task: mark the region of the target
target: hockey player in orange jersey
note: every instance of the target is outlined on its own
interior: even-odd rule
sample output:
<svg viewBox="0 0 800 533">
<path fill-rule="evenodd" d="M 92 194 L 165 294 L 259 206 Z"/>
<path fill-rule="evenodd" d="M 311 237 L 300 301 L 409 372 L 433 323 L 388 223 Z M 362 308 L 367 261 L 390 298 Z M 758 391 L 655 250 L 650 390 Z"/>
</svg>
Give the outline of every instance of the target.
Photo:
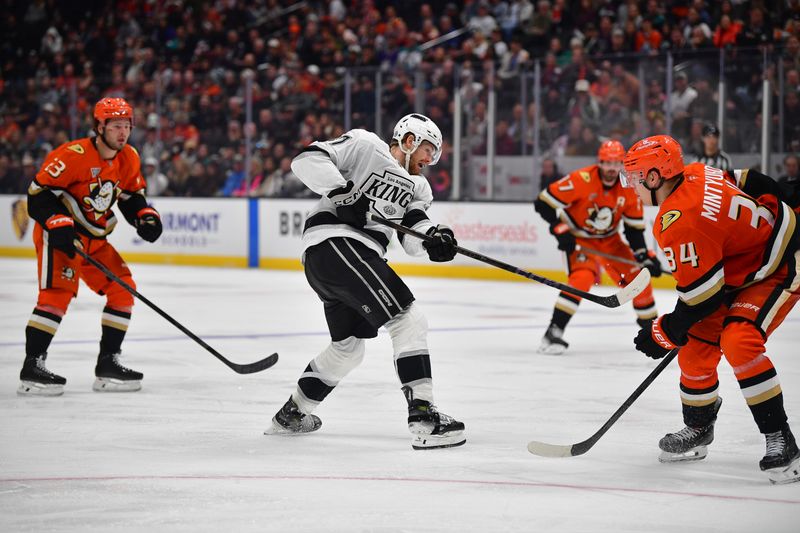
<svg viewBox="0 0 800 533">
<path fill-rule="evenodd" d="M 76 246 L 106 266 L 118 277 L 135 287 L 130 270 L 106 238 L 118 222 L 111 208 L 117 201 L 121 212 L 143 240 L 153 242 L 161 235 L 162 227 L 158 212 L 148 205 L 144 196 L 145 182 L 141 174 L 138 153 L 127 142 L 134 120 L 132 107 L 122 98 L 105 98 L 96 103 L 94 110 L 96 136 L 65 143 L 49 153 L 28 189 L 28 212 L 36 222 L 33 233 L 38 265 L 39 291 L 37 302 L 26 328 L 26 355 L 20 375 L 19 394 L 42 395 L 60 395 L 67 380 L 45 368 L 47 351 L 72 298 L 77 295 L 80 278 L 96 293 L 106 296 L 106 305 L 102 314 L 102 332 L 93 388 L 97 391 L 135 391 L 141 388 L 142 374 L 121 365 L 118 360 L 123 339 L 131 317 L 133 296 L 75 253 Z"/>
<path fill-rule="evenodd" d="M 677 282 L 678 300 L 673 312 L 660 316 L 650 327 L 641 329 L 634 342 L 638 350 L 655 359 L 679 347 L 678 361 L 681 369 L 680 390 L 685 428 L 662 438 L 659 443 L 662 463 L 703 459 L 714 436 L 714 424 L 721 405 L 717 368 L 723 354 L 731 366 L 759 431 L 766 436 L 766 452 L 759 465 L 775 484 L 800 480 L 800 455 L 783 406 L 783 396 L 777 373 L 765 350 L 766 340 L 781 323 L 800 297 L 800 233 L 793 210 L 771 194 L 756 195 L 761 186 L 753 180 L 768 178 L 754 171 L 729 173 L 698 163 L 684 165 L 680 145 L 669 136 L 661 135 L 640 140 L 625 156 L 623 182 L 634 187 L 644 204 L 660 206 L 653 231 Z"/>
<path fill-rule="evenodd" d="M 633 261 L 635 259 L 655 277 L 662 274 L 661 268 L 654 254 L 646 249 L 642 204 L 632 191 L 621 186 L 618 179 L 625 153 L 624 147 L 617 141 L 605 141 L 598 150 L 598 163 L 575 171 L 550 185 L 542 191 L 534 203 L 535 210 L 550 224 L 550 231 L 558 241 L 558 249 L 566 253 L 570 285 L 587 292 L 593 284 L 598 283 L 603 269 L 617 283 L 623 286 L 640 272 L 639 267 L 593 255 L 581 250 L 582 246 Z M 581 298 L 561 291 L 556 302 L 551 321 L 539 347 L 539 353 L 559 354 L 565 351 L 569 344 L 563 339 L 563 332 L 581 302 Z M 651 286 L 649 286 L 633 300 L 639 326 L 648 325 L 657 315 Z M 619 232 L 620 221 L 624 222 L 627 245 L 621 238 Z"/>
</svg>

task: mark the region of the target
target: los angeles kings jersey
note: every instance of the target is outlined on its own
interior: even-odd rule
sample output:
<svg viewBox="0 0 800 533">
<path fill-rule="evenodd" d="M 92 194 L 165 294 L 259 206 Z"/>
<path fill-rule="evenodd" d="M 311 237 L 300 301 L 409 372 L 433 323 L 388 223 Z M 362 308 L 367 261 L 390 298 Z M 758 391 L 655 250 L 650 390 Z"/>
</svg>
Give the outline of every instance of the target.
<svg viewBox="0 0 800 533">
<path fill-rule="evenodd" d="M 798 246 L 795 235 L 796 221 L 793 211 L 773 195 L 765 194 L 755 198 L 747 195 L 735 185 L 736 177 L 718 169 L 698 163 L 685 166 L 683 182 L 679 184 L 661 205 L 653 229 L 654 237 L 663 251 L 676 281 L 680 300 L 678 307 L 712 310 L 706 303 L 719 303 L 724 292 L 744 287 L 769 277 Z"/>
<path fill-rule="evenodd" d="M 626 226 L 640 230 L 644 230 L 643 210 L 641 202 L 633 189 L 623 188 L 618 179 L 612 187 L 606 188 L 603 184 L 596 164 L 575 171 L 551 184 L 539 194 L 539 199 L 554 209 L 561 210 L 561 219 L 568 225 L 575 236 L 585 238 L 603 238 L 617 233 L 620 221 L 624 222 Z"/>
<path fill-rule="evenodd" d="M 362 231 L 340 221 L 336 215 L 336 207 L 326 195 L 333 190 L 345 186 L 348 180 L 369 199 L 370 212 L 423 232 L 433 226 L 425 213 L 431 204 L 433 197 L 429 183 L 424 176 L 410 174 L 392 156 L 389 146 L 375 134 L 361 129 L 353 129 L 335 140 L 314 142 L 293 160 L 292 169 L 299 179 L 321 197 L 307 219 L 303 235 L 303 250 L 332 237 L 349 237 L 360 241 L 383 256 L 394 230 L 369 220 Z M 402 242 L 406 251 L 413 255 L 421 255 L 425 253 L 418 239 L 402 238 Z"/>
<path fill-rule="evenodd" d="M 35 196 L 47 190 L 55 194 L 66 207 L 76 223 L 76 229 L 94 237 L 103 237 L 109 234 L 118 222 L 112 208 L 118 199 L 125 200 L 135 194 L 143 194 L 145 187 L 145 181 L 142 176 L 139 156 L 134 148 L 127 145 L 111 160 L 102 159 L 91 138 L 84 138 L 61 145 L 50 153 L 29 187 L 28 195 Z"/>
</svg>

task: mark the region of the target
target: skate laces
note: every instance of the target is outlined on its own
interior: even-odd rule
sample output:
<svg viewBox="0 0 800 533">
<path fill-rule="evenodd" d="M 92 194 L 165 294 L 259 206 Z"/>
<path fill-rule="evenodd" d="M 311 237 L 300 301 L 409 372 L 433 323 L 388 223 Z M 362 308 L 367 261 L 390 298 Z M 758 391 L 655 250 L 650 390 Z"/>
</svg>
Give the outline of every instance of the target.
<svg viewBox="0 0 800 533">
<path fill-rule="evenodd" d="M 671 437 L 678 440 L 685 441 L 690 441 L 701 435 L 704 428 L 695 428 L 687 426 L 677 432 L 672 434 Z"/>
<path fill-rule="evenodd" d="M 766 440 L 766 456 L 778 456 L 783 454 L 786 444 L 782 430 L 776 432 L 765 434 Z"/>
<path fill-rule="evenodd" d="M 133 370 L 121 364 L 120 360 L 121 356 L 121 352 L 117 352 L 110 355 L 109 357 L 114 365 L 118 367 L 120 370 L 124 371 L 133 372 Z"/>
<path fill-rule="evenodd" d="M 36 357 L 35 361 L 35 365 L 38 370 L 45 374 L 49 376 L 55 375 L 47 369 L 45 363 L 45 355 L 41 355 Z"/>
</svg>

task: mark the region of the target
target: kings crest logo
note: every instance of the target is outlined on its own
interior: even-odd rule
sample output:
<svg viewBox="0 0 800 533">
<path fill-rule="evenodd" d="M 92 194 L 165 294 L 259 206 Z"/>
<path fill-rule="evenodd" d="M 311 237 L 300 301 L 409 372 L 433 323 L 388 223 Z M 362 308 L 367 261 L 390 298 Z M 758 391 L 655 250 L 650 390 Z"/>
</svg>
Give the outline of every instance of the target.
<svg viewBox="0 0 800 533">
<path fill-rule="evenodd" d="M 18 240 L 22 241 L 27 231 L 30 219 L 27 213 L 27 201 L 23 199 L 20 199 L 13 202 L 11 208 L 12 228 Z"/>
<path fill-rule="evenodd" d="M 371 201 L 376 211 L 384 213 L 389 216 L 404 212 L 414 197 L 414 183 L 410 178 L 387 170 L 382 176 L 374 172 L 361 186 L 361 190 Z"/>
</svg>

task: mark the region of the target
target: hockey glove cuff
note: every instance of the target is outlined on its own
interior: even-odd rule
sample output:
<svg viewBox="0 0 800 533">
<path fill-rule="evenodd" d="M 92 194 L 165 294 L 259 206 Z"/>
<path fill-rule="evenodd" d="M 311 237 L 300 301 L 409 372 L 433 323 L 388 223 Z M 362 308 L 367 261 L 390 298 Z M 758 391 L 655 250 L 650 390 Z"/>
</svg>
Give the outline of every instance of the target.
<svg viewBox="0 0 800 533">
<path fill-rule="evenodd" d="M 142 208 L 137 214 L 136 227 L 137 234 L 144 240 L 148 242 L 153 242 L 157 240 L 161 234 L 163 229 L 159 213 L 151 207 Z"/>
<path fill-rule="evenodd" d="M 576 241 L 575 236 L 571 233 L 566 223 L 558 223 L 550 226 L 550 233 L 555 236 L 558 242 L 558 249 L 568 254 L 572 253 L 576 247 Z"/>
<path fill-rule="evenodd" d="M 452 230 L 448 227 L 444 225 L 439 225 L 430 229 L 425 233 L 433 238 L 433 241 L 424 241 L 423 246 L 426 250 L 431 261 L 436 262 L 446 262 L 452 260 L 456 254 L 457 241 Z"/>
<path fill-rule="evenodd" d="M 664 357 L 672 350 L 678 347 L 666 334 L 663 327 L 663 321 L 669 315 L 663 315 L 654 320 L 650 329 L 641 329 L 635 338 L 634 343 L 637 350 L 654 359 L 659 359 Z"/>
<path fill-rule="evenodd" d="M 70 259 L 75 257 L 75 244 L 76 234 L 73 219 L 67 215 L 57 214 L 48 218 L 46 222 L 46 227 L 48 234 L 48 242 L 50 246 L 65 253 Z"/>
<path fill-rule="evenodd" d="M 641 264 L 641 268 L 646 268 L 650 273 L 652 277 L 658 277 L 662 275 L 663 271 L 661 265 L 653 251 L 641 250 L 634 254 L 636 261 Z"/>
<path fill-rule="evenodd" d="M 330 191 L 327 195 L 334 205 L 336 209 L 336 216 L 343 222 L 358 229 L 363 229 L 367 222 L 366 215 L 370 205 L 367 197 L 361 194 L 360 190 L 355 189 L 355 185 L 352 181 L 348 180 L 345 186 Z"/>
</svg>

